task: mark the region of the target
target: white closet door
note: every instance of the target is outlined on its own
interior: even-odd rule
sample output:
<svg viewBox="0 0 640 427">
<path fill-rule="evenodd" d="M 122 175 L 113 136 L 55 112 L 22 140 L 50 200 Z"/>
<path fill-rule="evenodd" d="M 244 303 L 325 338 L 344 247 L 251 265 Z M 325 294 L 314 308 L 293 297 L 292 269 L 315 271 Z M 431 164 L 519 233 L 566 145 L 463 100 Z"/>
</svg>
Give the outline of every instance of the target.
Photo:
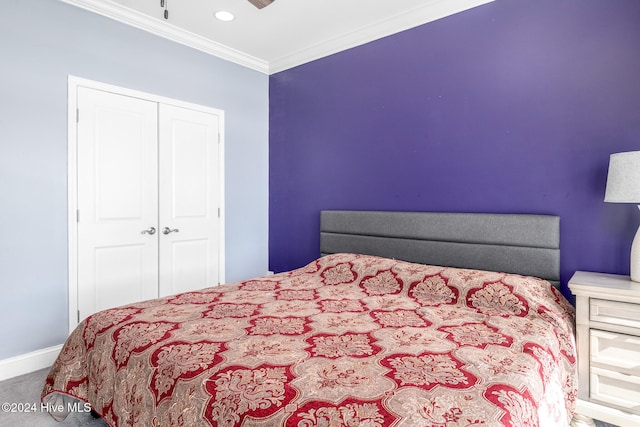
<svg viewBox="0 0 640 427">
<path fill-rule="evenodd" d="M 159 182 L 160 252 L 160 296 L 204 288 L 218 284 L 219 255 L 218 251 L 220 234 L 219 225 L 219 134 L 221 118 L 217 115 L 168 105 L 159 104 L 159 158 L 160 178 Z"/>
<path fill-rule="evenodd" d="M 158 297 L 158 203 L 157 180 L 158 167 L 157 148 L 157 103 L 91 89 L 79 87 L 77 91 L 79 116 L 77 131 L 78 248 L 78 307 L 80 320 L 97 311 L 133 302 Z"/>
</svg>

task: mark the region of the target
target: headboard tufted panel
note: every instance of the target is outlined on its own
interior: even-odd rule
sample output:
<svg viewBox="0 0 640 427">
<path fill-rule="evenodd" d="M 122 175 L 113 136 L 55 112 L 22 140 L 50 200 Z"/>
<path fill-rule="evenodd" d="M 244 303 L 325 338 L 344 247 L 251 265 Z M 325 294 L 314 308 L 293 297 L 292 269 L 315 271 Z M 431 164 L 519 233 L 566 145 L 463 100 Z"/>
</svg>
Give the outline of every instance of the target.
<svg viewBox="0 0 640 427">
<path fill-rule="evenodd" d="M 321 251 L 323 255 L 341 252 L 347 252 L 381 256 L 419 263 L 464 268 L 498 271 L 543 278 L 558 286 L 560 273 L 559 217 L 546 215 L 407 212 L 358 211 L 325 210 L 321 212 Z"/>
</svg>

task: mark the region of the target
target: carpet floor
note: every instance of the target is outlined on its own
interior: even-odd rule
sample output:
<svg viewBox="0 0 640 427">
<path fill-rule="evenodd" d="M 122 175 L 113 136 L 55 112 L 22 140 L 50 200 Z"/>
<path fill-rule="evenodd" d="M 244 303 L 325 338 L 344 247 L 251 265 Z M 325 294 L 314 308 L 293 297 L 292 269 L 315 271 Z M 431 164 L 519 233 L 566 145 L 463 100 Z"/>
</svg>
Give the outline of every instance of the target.
<svg viewBox="0 0 640 427">
<path fill-rule="evenodd" d="M 49 368 L 35 371 L 35 372 L 6 380 L 0 383 L 0 404 L 4 404 L 0 412 L 0 427 L 108 427 L 107 423 L 100 419 L 94 419 L 90 413 L 84 412 L 70 413 L 66 419 L 58 424 L 41 406 L 40 396 Z M 7 402 L 10 407 L 8 412 L 4 410 Z"/>
<path fill-rule="evenodd" d="M 107 423 L 100 419 L 94 419 L 89 412 L 73 412 L 63 421 L 58 423 L 41 407 L 40 396 L 49 368 L 47 368 L 1 382 L 0 383 L 0 403 L 4 405 L 0 413 L 0 427 L 108 427 Z M 16 410 L 22 409 L 22 412 L 8 412 L 4 410 L 5 403 L 14 406 Z M 596 427 L 614 427 L 616 426 L 596 421 Z M 25 406 L 29 407 L 29 412 L 24 411 Z"/>
</svg>

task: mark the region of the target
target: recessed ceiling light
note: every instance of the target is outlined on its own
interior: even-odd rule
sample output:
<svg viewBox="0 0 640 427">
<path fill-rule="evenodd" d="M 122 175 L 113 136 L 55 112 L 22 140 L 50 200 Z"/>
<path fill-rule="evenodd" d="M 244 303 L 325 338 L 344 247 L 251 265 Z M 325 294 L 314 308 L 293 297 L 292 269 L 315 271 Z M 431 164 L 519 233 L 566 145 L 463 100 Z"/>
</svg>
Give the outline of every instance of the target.
<svg viewBox="0 0 640 427">
<path fill-rule="evenodd" d="M 221 10 L 223 11 L 217 11 L 214 15 L 217 19 L 221 21 L 228 22 L 234 20 L 235 16 L 230 12 Z"/>
</svg>

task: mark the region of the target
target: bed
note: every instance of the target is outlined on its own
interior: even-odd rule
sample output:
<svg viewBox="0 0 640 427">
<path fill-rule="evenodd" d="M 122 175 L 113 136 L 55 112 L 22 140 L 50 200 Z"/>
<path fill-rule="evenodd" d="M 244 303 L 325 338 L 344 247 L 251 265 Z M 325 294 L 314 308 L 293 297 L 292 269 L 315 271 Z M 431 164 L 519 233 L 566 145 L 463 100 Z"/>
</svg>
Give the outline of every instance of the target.
<svg viewBox="0 0 640 427">
<path fill-rule="evenodd" d="M 296 270 L 111 309 L 90 316 L 72 332 L 48 375 L 41 397 L 48 408 L 68 408 L 68 402 L 85 401 L 111 426 L 241 426 L 245 427 L 382 426 L 568 426 L 576 401 L 576 359 L 574 339 L 574 309 L 551 282 L 559 281 L 559 219 L 553 216 L 342 211 L 321 212 L 321 257 Z M 55 419 L 63 419 L 67 413 L 51 411 Z"/>
</svg>

